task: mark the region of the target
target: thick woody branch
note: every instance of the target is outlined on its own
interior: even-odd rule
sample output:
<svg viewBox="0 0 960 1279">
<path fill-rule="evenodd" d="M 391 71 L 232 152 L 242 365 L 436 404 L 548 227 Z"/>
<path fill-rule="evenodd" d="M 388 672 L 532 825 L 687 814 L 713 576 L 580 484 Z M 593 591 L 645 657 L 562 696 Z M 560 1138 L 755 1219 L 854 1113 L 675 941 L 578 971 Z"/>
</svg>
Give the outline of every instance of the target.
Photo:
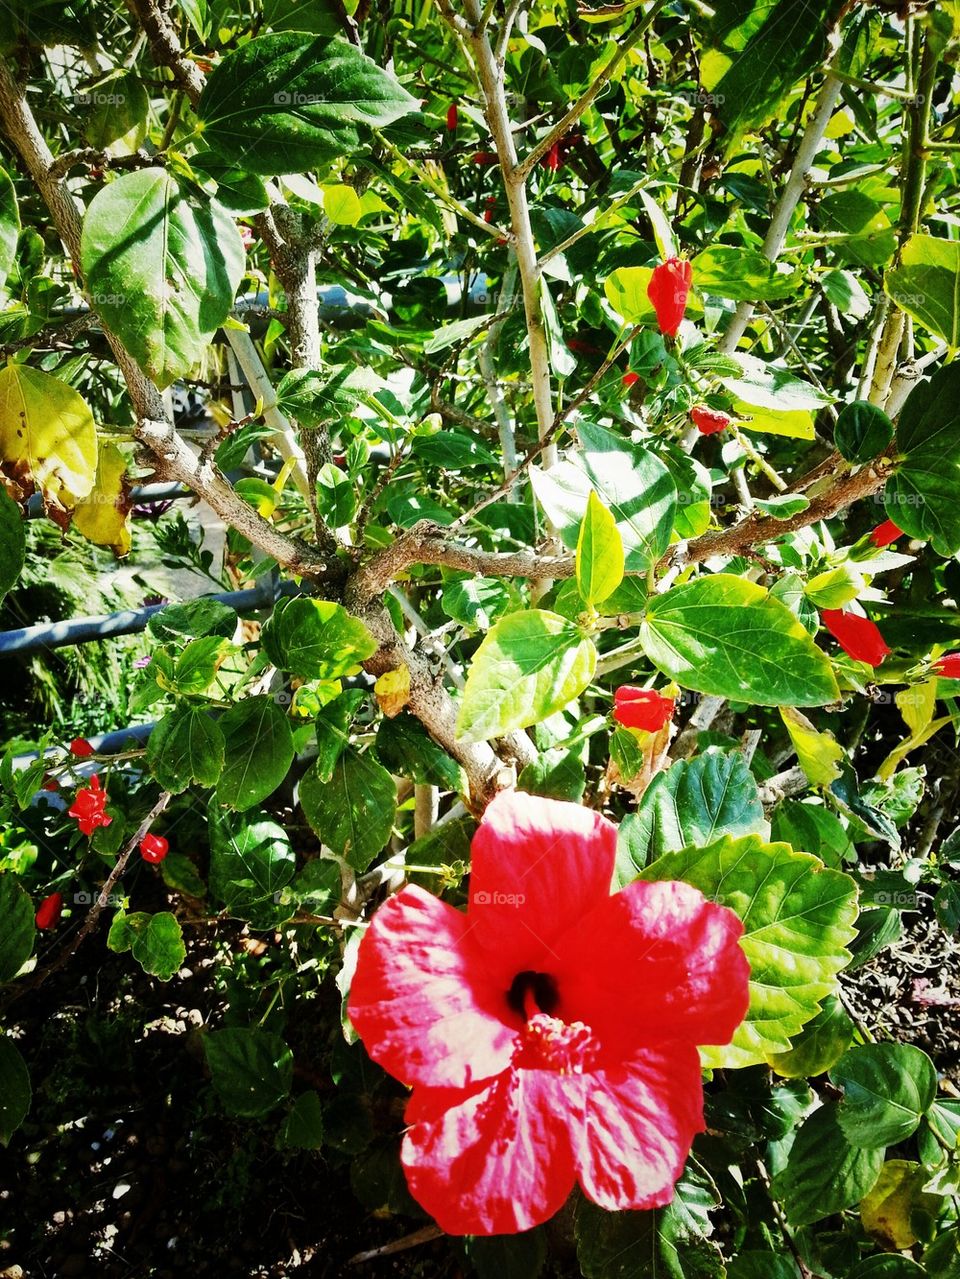
<svg viewBox="0 0 960 1279">
<path fill-rule="evenodd" d="M 177 83 L 186 93 L 192 104 L 196 104 L 204 85 L 204 78 L 200 68 L 186 56 L 175 28 L 156 0 L 126 0 L 148 39 L 154 59 L 158 66 L 166 66 L 172 72 Z"/>
</svg>

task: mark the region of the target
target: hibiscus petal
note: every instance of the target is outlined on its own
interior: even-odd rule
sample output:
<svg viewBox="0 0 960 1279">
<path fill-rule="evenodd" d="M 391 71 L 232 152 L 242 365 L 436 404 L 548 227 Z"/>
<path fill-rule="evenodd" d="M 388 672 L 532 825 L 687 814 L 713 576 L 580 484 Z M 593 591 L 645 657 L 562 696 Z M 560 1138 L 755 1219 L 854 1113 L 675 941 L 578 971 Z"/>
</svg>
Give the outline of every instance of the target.
<svg viewBox="0 0 960 1279">
<path fill-rule="evenodd" d="M 697 1049 L 690 1044 L 668 1044 L 659 1049 L 643 1050 L 630 1063 L 582 1076 L 585 1090 L 583 1122 L 577 1133 L 575 1114 L 569 1115 L 579 1182 L 588 1198 L 606 1210 L 647 1209 L 661 1206 L 671 1201 L 675 1184 L 684 1166 L 695 1135 L 704 1130 L 702 1083 Z"/>
<path fill-rule="evenodd" d="M 483 958 L 470 937 L 467 917 L 417 886 L 410 886 L 378 908 L 359 949 L 357 967 L 351 985 L 348 1007 L 349 1017 L 373 1058 L 403 1083 L 459 1087 L 499 1074 L 509 1064 L 520 1020 L 510 1012 L 503 989 L 485 973 Z"/>
<path fill-rule="evenodd" d="M 637 1048 L 676 1038 L 695 1044 L 727 1044 L 747 1011 L 749 964 L 738 943 L 744 925 L 731 910 L 706 900 L 699 890 L 680 882 L 649 882 L 637 880 L 603 902 L 555 944 L 561 960 L 552 970 L 560 997 L 555 1013 L 565 1021 L 583 1020 L 604 1044 L 605 1055 L 624 1060 Z"/>
<path fill-rule="evenodd" d="M 415 1090 L 406 1114 L 410 1126 L 403 1140 L 401 1156 L 411 1194 L 448 1234 L 507 1234 L 527 1230 L 549 1219 L 563 1204 L 576 1183 L 570 1139 L 569 1101 L 564 1095 L 564 1078 L 546 1071 L 509 1070 L 480 1090 L 471 1094 L 432 1090 Z M 574 1088 L 574 1103 L 582 1093 L 582 1086 Z M 581 1126 L 584 1118 L 582 1109 L 577 1109 Z"/>
<path fill-rule="evenodd" d="M 487 950 L 508 988 L 517 972 L 549 970 L 556 958 L 553 944 L 575 921 L 609 896 L 616 852 L 616 828 L 599 814 L 581 806 L 515 792 L 502 792 L 489 804 L 473 841 L 468 916 L 479 944 Z"/>
</svg>

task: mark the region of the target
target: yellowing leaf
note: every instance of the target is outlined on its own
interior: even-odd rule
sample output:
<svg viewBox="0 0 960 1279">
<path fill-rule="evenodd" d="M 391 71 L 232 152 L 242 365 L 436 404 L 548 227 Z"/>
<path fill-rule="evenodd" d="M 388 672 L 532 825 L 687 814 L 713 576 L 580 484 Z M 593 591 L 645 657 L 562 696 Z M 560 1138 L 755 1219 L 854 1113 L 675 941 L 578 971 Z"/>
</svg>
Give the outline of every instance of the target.
<svg viewBox="0 0 960 1279">
<path fill-rule="evenodd" d="M 647 289 L 653 274 L 652 268 L 642 267 L 623 267 L 614 271 L 604 282 L 604 293 L 613 310 L 628 324 L 649 321 L 654 322 L 656 317 L 654 308 L 647 295 Z"/>
<path fill-rule="evenodd" d="M 323 188 L 323 206 L 327 217 L 337 225 L 355 226 L 362 215 L 363 211 L 360 198 L 354 188 L 344 184 L 335 184 Z"/>
<path fill-rule="evenodd" d="M 74 526 L 85 537 L 99 545 L 112 548 L 118 556 L 127 555 L 131 546 L 131 534 L 128 522 L 128 515 L 131 505 L 128 499 L 128 487 L 126 483 L 126 460 L 117 445 L 107 444 L 100 449 L 95 485 L 89 496 L 79 503 L 74 514 Z"/>
<path fill-rule="evenodd" d="M 931 1174 L 919 1164 L 904 1160 L 889 1160 L 883 1166 L 876 1184 L 861 1202 L 860 1209 L 864 1228 L 889 1250 L 902 1251 L 919 1242 L 911 1220 L 919 1208 L 932 1216 L 938 1212 L 939 1200 L 935 1195 L 923 1193 L 923 1187 Z"/>
<path fill-rule="evenodd" d="M 410 695 L 410 671 L 405 665 L 401 667 L 384 673 L 375 681 L 374 690 L 379 707 L 388 718 L 394 718 L 407 705 Z"/>
<path fill-rule="evenodd" d="M 906 688 L 897 693 L 894 699 L 908 728 L 915 734 L 920 732 L 929 725 L 933 717 L 935 707 L 937 690 L 937 679 L 930 679 L 921 684 Z"/>
<path fill-rule="evenodd" d="M 829 786 L 840 774 L 839 761 L 843 759 L 844 752 L 831 733 L 817 730 L 809 719 L 793 707 L 780 707 L 780 713 L 797 753 L 799 764 L 813 786 Z"/>
<path fill-rule="evenodd" d="M 76 391 L 55 377 L 24 365 L 11 363 L 0 372 L 0 462 L 6 463 L 13 477 L 32 479 L 50 506 L 71 511 L 78 499 L 87 496 L 94 486 L 97 464 L 97 441 L 93 417 L 89 407 Z"/>
</svg>

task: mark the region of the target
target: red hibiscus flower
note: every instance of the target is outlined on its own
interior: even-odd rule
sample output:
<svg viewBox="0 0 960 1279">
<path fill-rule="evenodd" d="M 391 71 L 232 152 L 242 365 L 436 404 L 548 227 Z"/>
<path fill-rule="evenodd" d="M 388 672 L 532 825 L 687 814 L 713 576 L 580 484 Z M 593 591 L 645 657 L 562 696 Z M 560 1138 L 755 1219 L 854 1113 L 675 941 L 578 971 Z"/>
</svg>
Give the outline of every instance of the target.
<svg viewBox="0 0 960 1279">
<path fill-rule="evenodd" d="M 54 928 L 59 924 L 63 905 L 63 898 L 61 893 L 55 892 L 46 897 L 41 903 L 35 915 L 35 921 L 37 929 L 46 930 Z"/>
<path fill-rule="evenodd" d="M 939 675 L 945 678 L 956 679 L 960 679 L 960 652 L 946 654 L 937 659 L 933 664 L 933 670 Z"/>
<path fill-rule="evenodd" d="M 68 815 L 76 819 L 81 832 L 89 836 L 100 826 L 109 826 L 113 819 L 106 815 L 105 809 L 108 798 L 107 792 L 101 789 L 99 777 L 95 775 L 91 777 L 89 787 L 78 790 L 73 804 L 68 810 Z"/>
<path fill-rule="evenodd" d="M 648 298 L 654 307 L 661 333 L 671 337 L 675 337 L 683 320 L 692 279 L 692 267 L 690 261 L 672 256 L 654 269 L 647 290 Z"/>
<path fill-rule="evenodd" d="M 560 143 L 554 143 L 543 156 L 540 162 L 542 166 L 554 172 L 558 170 L 562 161 Z"/>
<path fill-rule="evenodd" d="M 696 406 L 690 412 L 690 417 L 700 433 L 704 435 L 710 435 L 723 430 L 730 425 L 733 419 L 728 415 L 720 411 L 714 410 L 706 406 Z"/>
<path fill-rule="evenodd" d="M 824 609 L 820 612 L 823 623 L 845 652 L 851 657 L 875 667 L 881 664 L 891 651 L 877 626 L 870 619 L 849 611 Z"/>
<path fill-rule="evenodd" d="M 737 944 L 743 928 L 736 916 L 685 884 L 635 882 L 610 896 L 618 832 L 604 817 L 580 806 L 517 793 L 502 793 L 489 806 L 473 841 L 469 904 L 464 914 L 416 886 L 409 886 L 378 909 L 360 947 L 348 1012 L 371 1057 L 412 1089 L 401 1156 L 411 1193 L 447 1233 L 489 1235 L 527 1230 L 555 1214 L 578 1181 L 588 1198 L 606 1209 L 649 1208 L 668 1203 L 696 1133 L 704 1129 L 698 1044 L 727 1044 L 747 1009 L 748 962 Z"/>
<path fill-rule="evenodd" d="M 662 695 L 654 690 L 643 689 L 631 686 L 622 686 L 615 691 L 613 718 L 624 727 L 656 732 L 669 722 L 675 711 L 675 698 Z"/>
<path fill-rule="evenodd" d="M 156 864 L 160 862 L 166 857 L 169 850 L 169 843 L 164 837 L 151 833 L 147 833 L 140 842 L 139 846 L 143 859 L 149 863 Z"/>
<path fill-rule="evenodd" d="M 639 374 L 632 371 L 629 371 L 622 376 L 622 383 L 624 387 L 629 389 L 639 381 Z"/>
<path fill-rule="evenodd" d="M 449 132 L 456 132 L 458 125 L 458 108 L 457 104 L 453 103 L 448 108 L 446 116 L 446 127 Z"/>
<path fill-rule="evenodd" d="M 83 758 L 91 756 L 94 752 L 94 748 L 90 742 L 83 738 L 77 738 L 70 742 L 69 749 L 70 753 L 79 758 Z"/>
<path fill-rule="evenodd" d="M 903 532 L 892 520 L 888 519 L 872 530 L 869 539 L 876 548 L 884 548 L 903 536 Z"/>
</svg>

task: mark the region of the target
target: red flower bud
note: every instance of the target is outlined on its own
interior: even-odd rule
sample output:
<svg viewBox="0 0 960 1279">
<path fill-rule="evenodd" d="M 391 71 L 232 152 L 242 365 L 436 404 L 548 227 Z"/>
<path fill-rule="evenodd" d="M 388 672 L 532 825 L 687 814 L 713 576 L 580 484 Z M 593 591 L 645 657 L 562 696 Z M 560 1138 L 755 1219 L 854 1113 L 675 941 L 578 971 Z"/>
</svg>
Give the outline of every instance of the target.
<svg viewBox="0 0 960 1279">
<path fill-rule="evenodd" d="M 491 165 L 498 163 L 498 157 L 496 153 L 487 151 L 479 151 L 470 156 L 470 162 L 476 165 Z"/>
<path fill-rule="evenodd" d="M 933 670 L 939 675 L 945 678 L 960 679 L 960 651 L 943 655 L 933 663 Z"/>
<path fill-rule="evenodd" d="M 821 610 L 821 617 L 825 626 L 846 653 L 855 660 L 864 662 L 874 667 L 879 666 L 891 651 L 878 628 L 870 619 L 849 611 L 839 610 Z"/>
<path fill-rule="evenodd" d="M 624 387 L 629 388 L 636 384 L 640 379 L 638 373 L 629 370 L 622 378 L 622 383 Z"/>
<path fill-rule="evenodd" d="M 633 686 L 622 686 L 615 691 L 613 718 L 624 727 L 656 732 L 671 720 L 675 710 L 675 698 L 664 696 L 654 690 L 641 689 Z"/>
<path fill-rule="evenodd" d="M 166 857 L 169 850 L 169 843 L 164 837 L 151 833 L 147 833 L 140 842 L 139 847 L 144 860 L 152 864 L 156 864 L 160 862 Z"/>
<path fill-rule="evenodd" d="M 448 108 L 446 116 L 446 127 L 448 131 L 455 132 L 458 126 L 458 108 L 457 104 L 453 103 Z"/>
<path fill-rule="evenodd" d="M 691 410 L 690 417 L 700 433 L 704 435 L 710 435 L 723 430 L 730 425 L 733 419 L 723 412 L 704 406 L 697 406 Z"/>
<path fill-rule="evenodd" d="M 892 520 L 888 519 L 872 530 L 869 541 L 877 548 L 884 548 L 903 536 L 903 532 Z"/>
<path fill-rule="evenodd" d="M 554 172 L 559 169 L 561 162 L 560 143 L 554 143 L 541 159 L 541 165 L 549 170 Z"/>
<path fill-rule="evenodd" d="M 661 333 L 671 337 L 675 337 L 683 320 L 692 279 L 692 267 L 690 261 L 672 256 L 654 269 L 647 290 L 648 298 L 654 307 Z"/>
<path fill-rule="evenodd" d="M 45 791 L 54 792 L 59 790 L 59 783 L 56 777 L 49 775 L 44 778 L 42 785 L 42 789 Z"/>
<path fill-rule="evenodd" d="M 70 742 L 69 749 L 74 756 L 80 758 L 88 757 L 95 753 L 94 748 L 89 741 L 83 738 L 77 738 Z"/>
<path fill-rule="evenodd" d="M 36 928 L 44 930 L 55 928 L 60 922 L 63 904 L 63 896 L 58 892 L 54 892 L 46 897 L 41 903 L 36 913 L 35 918 Z"/>
</svg>

